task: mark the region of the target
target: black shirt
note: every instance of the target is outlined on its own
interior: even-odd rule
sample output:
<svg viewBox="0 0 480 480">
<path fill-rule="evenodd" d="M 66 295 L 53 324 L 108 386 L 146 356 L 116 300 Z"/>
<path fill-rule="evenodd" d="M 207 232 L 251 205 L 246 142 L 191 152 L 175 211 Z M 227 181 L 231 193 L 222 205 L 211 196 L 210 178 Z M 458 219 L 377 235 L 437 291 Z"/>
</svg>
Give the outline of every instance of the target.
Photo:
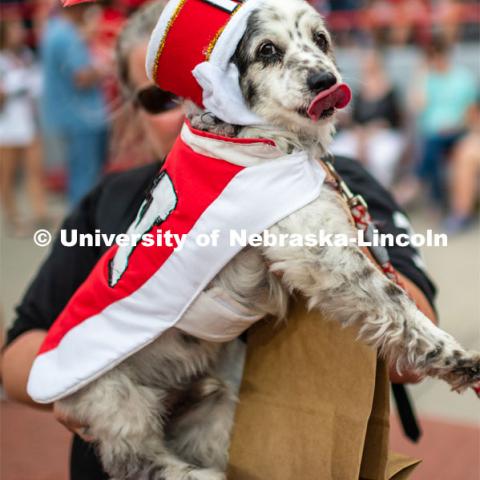
<svg viewBox="0 0 480 480">
<path fill-rule="evenodd" d="M 22 334 L 33 329 L 43 329 L 47 330 L 63 309 L 75 291 L 86 278 L 100 257 L 108 247 L 64 247 L 58 237 L 54 243 L 50 253 L 30 285 L 16 310 L 17 316 L 7 335 L 7 345 Z M 115 234 L 125 232 L 134 219 L 146 193 L 150 189 L 153 178 L 161 165 L 156 163 L 133 170 L 109 175 L 88 195 L 65 221 L 61 228 L 66 230 L 75 229 L 80 233 L 94 233 L 96 229 L 107 234 Z M 363 196 L 367 201 L 372 216 L 380 232 L 396 234 L 405 232 L 406 218 L 389 193 L 384 190 L 357 162 L 338 156 L 335 160 L 335 167 L 352 191 Z M 432 305 L 436 289 L 422 268 L 417 251 L 411 247 L 393 247 L 388 249 L 394 267 L 418 286 Z M 109 477 L 101 473 L 101 467 L 91 447 L 75 437 L 72 449 L 71 468 L 71 480 L 102 480 Z"/>
<path fill-rule="evenodd" d="M 388 124 L 390 128 L 395 129 L 401 127 L 402 115 L 396 92 L 392 87 L 384 96 L 374 100 L 365 98 L 361 92 L 354 96 L 352 118 L 356 124 L 363 125 L 373 121 L 384 121 Z"/>
</svg>

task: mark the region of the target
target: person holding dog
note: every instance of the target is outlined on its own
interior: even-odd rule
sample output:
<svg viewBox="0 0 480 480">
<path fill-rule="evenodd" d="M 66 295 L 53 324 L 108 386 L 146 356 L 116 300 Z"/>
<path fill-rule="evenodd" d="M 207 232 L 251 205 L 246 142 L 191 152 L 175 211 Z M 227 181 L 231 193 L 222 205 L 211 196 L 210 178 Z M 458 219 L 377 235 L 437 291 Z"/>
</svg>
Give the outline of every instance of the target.
<svg viewBox="0 0 480 480">
<path fill-rule="evenodd" d="M 339 329 L 332 323 L 324 322 L 318 313 L 308 313 L 301 298 L 294 305 L 287 325 L 277 329 L 265 321 L 247 333 L 247 357 L 237 419 L 232 441 L 230 478 L 240 480 L 257 471 L 263 473 L 258 478 L 285 478 L 285 472 L 301 471 L 301 478 L 318 478 L 317 464 L 332 466 L 330 461 L 340 457 L 342 472 L 358 472 L 357 477 L 374 478 L 380 470 L 385 478 L 407 478 L 396 475 L 411 468 L 411 463 L 397 463 L 397 471 L 389 464 L 385 436 L 388 431 L 388 394 L 386 365 L 377 362 L 375 352 L 355 342 L 355 332 Z M 95 248 L 64 248 L 57 239 L 47 260 L 28 289 L 17 310 L 18 315 L 9 333 L 3 359 L 4 386 L 11 399 L 33 404 L 26 392 L 26 383 L 32 362 L 48 328 L 93 267 L 103 251 Z M 124 90 L 134 103 L 139 119 L 158 158 L 166 154 L 174 138 L 171 133 L 181 125 L 183 113 L 170 96 L 153 87 L 144 74 L 146 42 L 165 2 L 156 2 L 137 12 L 128 23 L 119 40 L 118 58 Z M 123 232 L 132 221 L 159 166 L 158 162 L 127 172 L 108 176 L 87 196 L 64 222 L 63 228 L 87 233 L 99 229 L 105 233 Z M 398 218 L 405 218 L 389 195 L 357 163 L 344 158 L 336 158 L 336 167 L 352 190 L 367 198 L 373 218 L 382 223 L 382 231 L 396 233 L 403 231 Z M 422 310 L 434 321 L 433 300 L 436 291 L 423 269 L 413 248 L 393 249 L 389 251 L 392 262 L 399 272 L 406 288 Z M 106 478 L 90 446 L 76 435 L 72 449 L 71 480 Z M 400 378 L 392 371 L 389 377 L 397 382 L 419 381 L 412 373 Z M 70 419 L 59 419 L 82 435 L 86 426 L 71 424 Z M 308 402 L 314 409 L 309 413 L 300 407 Z M 310 461 L 299 463 L 299 456 Z M 64 268 L 67 263 L 70 267 L 67 273 Z"/>
</svg>

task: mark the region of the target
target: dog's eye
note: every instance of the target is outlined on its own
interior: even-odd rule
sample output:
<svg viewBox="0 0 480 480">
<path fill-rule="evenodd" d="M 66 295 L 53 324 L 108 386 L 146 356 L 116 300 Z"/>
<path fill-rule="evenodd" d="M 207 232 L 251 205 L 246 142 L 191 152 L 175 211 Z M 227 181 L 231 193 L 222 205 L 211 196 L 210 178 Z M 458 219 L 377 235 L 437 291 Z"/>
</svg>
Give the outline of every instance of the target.
<svg viewBox="0 0 480 480">
<path fill-rule="evenodd" d="M 323 33 L 319 32 L 314 32 L 314 40 L 317 45 L 323 52 L 327 51 L 329 47 L 329 43 L 327 38 Z"/>
<path fill-rule="evenodd" d="M 277 55 L 279 51 L 275 45 L 271 42 L 266 42 L 262 44 L 261 44 L 258 50 L 258 54 L 260 57 L 267 58 Z"/>
</svg>

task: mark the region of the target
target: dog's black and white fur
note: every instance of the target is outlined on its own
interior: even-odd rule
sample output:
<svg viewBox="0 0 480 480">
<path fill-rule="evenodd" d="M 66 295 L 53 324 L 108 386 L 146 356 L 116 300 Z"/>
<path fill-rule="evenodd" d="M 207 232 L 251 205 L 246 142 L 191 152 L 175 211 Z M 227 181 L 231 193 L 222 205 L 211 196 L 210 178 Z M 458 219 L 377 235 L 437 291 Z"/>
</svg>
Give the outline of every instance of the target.
<svg viewBox="0 0 480 480">
<path fill-rule="evenodd" d="M 63 414 L 87 424 L 96 441 L 104 467 L 115 479 L 214 480 L 223 479 L 227 462 L 229 438 L 236 401 L 231 389 L 212 374 L 221 359 L 224 346 L 199 340 L 172 329 L 155 342 L 88 386 L 59 402 L 58 407 Z M 310 308 L 316 308 L 343 325 L 358 325 L 360 338 L 396 362 L 398 368 L 413 368 L 422 374 L 441 378 L 460 391 L 480 381 L 480 355 L 467 352 L 449 335 L 432 324 L 399 287 L 387 279 L 357 247 L 269 247 L 245 249 L 223 269 L 210 286 L 224 290 L 237 302 L 249 308 L 253 314 L 286 316 L 288 299 L 295 290 L 306 297 Z M 320 15 L 303 0 L 268 0 L 265 6 L 251 15 L 245 34 L 232 60 L 238 66 L 242 92 L 250 109 L 269 122 L 261 127 L 240 127 L 223 123 L 205 112 L 192 107 L 189 116 L 193 127 L 230 136 L 271 138 L 285 152 L 303 148 L 319 159 L 326 152 L 334 129 L 331 110 L 316 123 L 307 116 L 308 105 L 317 94 L 341 78 L 334 60 L 330 38 Z M 273 234 L 317 232 L 321 227 L 328 233 L 352 235 L 353 229 L 342 201 L 326 184 L 316 200 L 269 229 Z"/>
</svg>

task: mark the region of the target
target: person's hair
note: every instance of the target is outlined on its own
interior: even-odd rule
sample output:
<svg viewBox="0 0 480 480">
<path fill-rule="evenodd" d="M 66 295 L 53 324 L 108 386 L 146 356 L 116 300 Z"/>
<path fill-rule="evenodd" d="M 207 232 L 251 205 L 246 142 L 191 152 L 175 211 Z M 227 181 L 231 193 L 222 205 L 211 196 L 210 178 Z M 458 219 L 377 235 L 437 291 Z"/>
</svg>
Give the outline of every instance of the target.
<svg viewBox="0 0 480 480">
<path fill-rule="evenodd" d="M 148 40 L 168 0 L 156 0 L 144 5 L 133 14 L 129 18 L 118 37 L 116 45 L 116 58 L 118 80 L 123 98 L 119 98 L 118 107 L 112 108 L 114 120 L 111 137 L 111 146 L 112 156 L 120 165 L 126 158 L 131 168 L 135 165 L 140 165 L 151 162 L 153 158 L 150 146 L 145 136 L 145 132 L 140 121 L 133 104 L 134 90 L 129 73 L 129 58 L 134 48 Z"/>
<path fill-rule="evenodd" d="M 128 59 L 130 54 L 134 47 L 148 40 L 167 1 L 168 0 L 154 0 L 156 1 L 144 5 L 131 16 L 118 37 L 116 48 L 116 56 L 119 82 L 123 93 L 128 95 L 132 88 L 130 82 L 128 67 Z"/>
<path fill-rule="evenodd" d="M 449 53 L 450 49 L 450 44 L 445 36 L 439 33 L 432 37 L 430 41 L 426 46 L 425 51 L 427 58 L 441 57 L 445 56 Z"/>
</svg>

